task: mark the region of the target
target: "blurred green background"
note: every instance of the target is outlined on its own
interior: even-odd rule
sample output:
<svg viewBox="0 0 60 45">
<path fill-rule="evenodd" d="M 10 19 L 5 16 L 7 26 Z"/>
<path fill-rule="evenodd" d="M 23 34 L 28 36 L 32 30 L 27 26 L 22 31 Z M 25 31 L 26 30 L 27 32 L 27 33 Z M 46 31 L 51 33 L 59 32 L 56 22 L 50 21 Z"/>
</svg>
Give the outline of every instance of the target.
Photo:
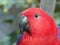
<svg viewBox="0 0 60 45">
<path fill-rule="evenodd" d="M 39 7 L 40 9 L 40 0 L 0 0 L 0 45 L 16 45 L 17 35 L 18 34 L 20 34 L 18 27 L 18 21 L 19 13 L 25 9 L 26 9 L 30 7 Z M 56 24 L 59 25 L 60 25 L 60 0 L 57 0 L 57 1 L 54 14 L 53 17 L 55 21 Z"/>
</svg>

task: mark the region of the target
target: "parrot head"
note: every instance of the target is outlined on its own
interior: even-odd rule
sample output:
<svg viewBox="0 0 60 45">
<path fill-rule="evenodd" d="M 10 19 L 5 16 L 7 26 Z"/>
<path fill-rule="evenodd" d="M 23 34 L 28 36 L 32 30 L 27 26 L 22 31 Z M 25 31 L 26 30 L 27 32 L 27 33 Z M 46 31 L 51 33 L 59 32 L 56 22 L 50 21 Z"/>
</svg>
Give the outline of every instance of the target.
<svg viewBox="0 0 60 45">
<path fill-rule="evenodd" d="M 48 35 L 52 34 L 56 35 L 57 30 L 56 27 L 56 26 L 53 20 L 46 12 L 39 8 L 30 8 L 28 9 L 23 11 L 20 15 L 20 20 L 19 25 L 21 33 L 22 32 L 26 32 L 31 34 L 32 35 L 41 35 L 39 34 L 44 35 Z"/>
<path fill-rule="evenodd" d="M 49 16 L 50 15 L 40 8 L 30 8 L 23 11 L 20 14 L 19 28 L 20 28 L 20 30 L 22 33 L 24 33 L 22 40 L 21 41 L 22 44 L 21 45 L 25 44 L 24 45 L 27 45 L 26 43 L 28 43 L 28 45 L 30 44 L 30 42 L 32 43 L 32 41 L 35 42 L 36 44 L 34 44 L 34 45 L 44 45 L 45 44 L 45 42 L 50 42 L 51 43 L 53 42 L 55 43 L 56 39 L 57 39 L 57 29 L 55 24 L 52 18 Z M 25 40 L 24 42 L 23 40 Z M 38 40 L 37 42 L 36 40 Z M 33 45 L 33 44 L 31 44 L 31 45 Z M 49 44 L 46 44 L 49 45 Z M 53 44 L 50 44 L 53 45 Z M 37 38 L 35 39 L 35 38 Z M 28 39 L 26 40 L 26 39 Z M 30 39 L 32 39 L 30 40 Z M 33 40 L 31 41 L 31 40 Z M 25 43 L 25 42 L 27 42 Z M 39 39 L 38 39 L 39 38 Z M 28 40 L 28 41 L 27 41 Z M 29 41 L 30 40 L 30 41 Z M 35 41 L 34 41 L 35 40 Z M 55 44 L 54 45 L 55 45 Z"/>
</svg>

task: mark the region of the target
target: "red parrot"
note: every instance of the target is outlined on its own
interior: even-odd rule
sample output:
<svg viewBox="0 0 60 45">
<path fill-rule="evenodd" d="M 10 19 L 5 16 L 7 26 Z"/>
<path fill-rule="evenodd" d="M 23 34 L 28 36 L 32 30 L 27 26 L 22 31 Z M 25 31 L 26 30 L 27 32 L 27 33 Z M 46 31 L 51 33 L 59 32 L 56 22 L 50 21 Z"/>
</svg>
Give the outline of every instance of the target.
<svg viewBox="0 0 60 45">
<path fill-rule="evenodd" d="M 49 15 L 49 14 L 46 13 L 43 9 L 39 8 L 29 8 L 23 11 L 22 12 L 20 15 L 19 27 L 21 32 L 22 32 L 23 35 L 19 43 L 19 44 L 16 45 L 60 45 L 60 41 L 58 40 L 57 35 L 58 30 L 54 21 Z"/>
</svg>

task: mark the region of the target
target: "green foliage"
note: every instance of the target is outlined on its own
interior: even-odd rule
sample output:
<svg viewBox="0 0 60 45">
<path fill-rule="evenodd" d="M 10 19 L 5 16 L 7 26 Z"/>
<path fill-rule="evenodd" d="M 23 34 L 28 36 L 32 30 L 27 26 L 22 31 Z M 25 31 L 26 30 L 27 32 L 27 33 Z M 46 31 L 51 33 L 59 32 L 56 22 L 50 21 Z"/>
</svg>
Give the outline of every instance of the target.
<svg viewBox="0 0 60 45">
<path fill-rule="evenodd" d="M 10 41 L 11 45 L 17 40 L 17 36 L 16 31 L 15 31 L 11 33 L 10 36 L 11 37 Z"/>
<path fill-rule="evenodd" d="M 60 12 L 60 5 L 56 5 L 55 12 L 58 12 L 56 13 Z"/>
<path fill-rule="evenodd" d="M 4 22 L 9 23 L 13 23 L 13 20 L 9 19 L 5 20 L 4 21 Z"/>
</svg>

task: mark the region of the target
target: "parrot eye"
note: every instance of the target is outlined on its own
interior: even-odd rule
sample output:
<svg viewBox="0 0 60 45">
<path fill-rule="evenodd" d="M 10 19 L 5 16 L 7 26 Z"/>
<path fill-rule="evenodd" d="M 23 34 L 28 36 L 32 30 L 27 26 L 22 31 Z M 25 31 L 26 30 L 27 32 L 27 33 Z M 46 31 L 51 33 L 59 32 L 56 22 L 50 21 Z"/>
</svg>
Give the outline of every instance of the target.
<svg viewBox="0 0 60 45">
<path fill-rule="evenodd" d="M 35 18 L 39 18 L 39 15 L 37 14 L 36 13 Z"/>
</svg>

